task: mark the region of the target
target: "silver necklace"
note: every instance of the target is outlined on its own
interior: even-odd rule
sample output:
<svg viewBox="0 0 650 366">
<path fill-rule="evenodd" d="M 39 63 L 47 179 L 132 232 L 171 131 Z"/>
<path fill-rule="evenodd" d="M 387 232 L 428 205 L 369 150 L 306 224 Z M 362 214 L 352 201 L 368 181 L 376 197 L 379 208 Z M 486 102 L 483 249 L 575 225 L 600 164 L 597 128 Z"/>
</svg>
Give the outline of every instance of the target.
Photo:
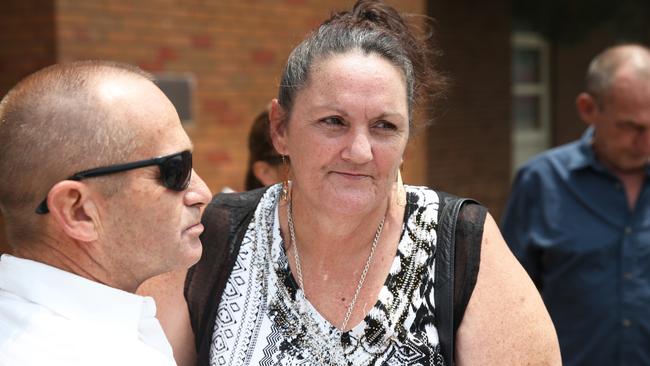
<svg viewBox="0 0 650 366">
<path fill-rule="evenodd" d="M 371 250 L 368 258 L 365 264 L 356 288 L 353 298 L 347 308 L 347 311 L 341 326 L 341 331 L 345 331 L 360 292 L 362 288 L 376 249 L 383 227 L 385 220 L 385 214 L 377 229 L 371 246 Z M 292 202 L 291 199 L 288 203 L 288 223 L 291 241 L 294 251 L 294 258 L 299 285 L 302 290 L 302 294 L 305 301 L 306 299 L 302 273 L 297 244 L 295 236 L 295 232 L 292 214 Z"/>
</svg>

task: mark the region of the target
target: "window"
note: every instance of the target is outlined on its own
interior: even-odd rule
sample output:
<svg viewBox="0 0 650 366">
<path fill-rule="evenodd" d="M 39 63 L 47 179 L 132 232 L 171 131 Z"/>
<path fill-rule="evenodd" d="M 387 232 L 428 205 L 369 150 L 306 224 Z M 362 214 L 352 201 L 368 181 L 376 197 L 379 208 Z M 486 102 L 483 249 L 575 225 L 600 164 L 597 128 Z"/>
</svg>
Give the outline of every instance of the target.
<svg viewBox="0 0 650 366">
<path fill-rule="evenodd" d="M 512 37 L 512 109 L 511 113 L 512 123 L 512 166 L 514 172 L 529 159 L 533 156 L 547 149 L 550 145 L 550 104 L 548 59 L 549 55 L 548 44 L 539 34 L 530 32 L 515 32 Z"/>
</svg>

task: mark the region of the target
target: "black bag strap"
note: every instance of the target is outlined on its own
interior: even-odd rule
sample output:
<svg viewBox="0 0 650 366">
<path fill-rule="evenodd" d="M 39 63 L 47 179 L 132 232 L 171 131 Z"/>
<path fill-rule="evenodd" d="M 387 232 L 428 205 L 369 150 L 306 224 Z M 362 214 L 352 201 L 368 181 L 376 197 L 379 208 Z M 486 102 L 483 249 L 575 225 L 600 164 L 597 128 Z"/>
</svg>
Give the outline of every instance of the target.
<svg viewBox="0 0 650 366">
<path fill-rule="evenodd" d="M 440 192 L 442 207 L 438 221 L 435 266 L 435 279 L 434 292 L 436 327 L 438 331 L 441 351 L 446 366 L 454 366 L 454 342 L 455 338 L 454 313 L 454 287 L 455 237 L 458 215 L 463 204 L 470 202 L 479 203 L 474 200 L 466 198 L 460 198 Z"/>
<path fill-rule="evenodd" d="M 202 221 L 206 229 L 200 237 L 203 244 L 203 255 L 197 264 L 190 268 L 185 284 L 185 296 L 188 300 L 188 304 L 192 326 L 194 332 L 197 352 L 197 365 L 209 365 L 209 352 L 211 345 L 213 329 L 217 314 L 219 302 L 215 299 L 221 299 L 222 295 L 235 263 L 243 237 L 261 198 L 267 189 L 261 188 L 249 192 L 218 194 L 207 207 L 202 217 Z"/>
</svg>

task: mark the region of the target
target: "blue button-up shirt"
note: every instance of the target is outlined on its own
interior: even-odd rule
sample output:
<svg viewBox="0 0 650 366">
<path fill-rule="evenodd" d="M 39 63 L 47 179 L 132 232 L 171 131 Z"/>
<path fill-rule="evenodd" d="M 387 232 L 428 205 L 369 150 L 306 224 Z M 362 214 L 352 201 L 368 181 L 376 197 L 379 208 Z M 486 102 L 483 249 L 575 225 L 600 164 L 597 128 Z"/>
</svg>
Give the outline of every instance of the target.
<svg viewBox="0 0 650 366">
<path fill-rule="evenodd" d="M 564 364 L 568 366 L 581 365 L 650 365 L 650 182 L 646 178 L 634 210 L 629 209 L 621 181 L 596 160 L 591 144 L 592 130 L 588 129 L 580 140 L 548 151 L 534 158 L 518 172 L 502 223 L 504 237 L 539 289 L 557 330 Z M 650 175 L 650 168 L 646 168 L 646 175 Z"/>
</svg>

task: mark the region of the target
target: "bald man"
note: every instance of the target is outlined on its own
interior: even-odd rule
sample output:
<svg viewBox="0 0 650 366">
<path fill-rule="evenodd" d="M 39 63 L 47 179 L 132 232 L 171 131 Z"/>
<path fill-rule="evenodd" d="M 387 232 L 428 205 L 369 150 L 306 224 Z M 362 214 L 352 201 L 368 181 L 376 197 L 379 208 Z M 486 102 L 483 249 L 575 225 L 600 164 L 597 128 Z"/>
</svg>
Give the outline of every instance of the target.
<svg viewBox="0 0 650 366">
<path fill-rule="evenodd" d="M 502 224 L 504 237 L 539 288 L 558 333 L 564 365 L 650 365 L 650 188 L 648 160 L 650 156 L 650 51 L 641 45 L 622 45 L 607 49 L 595 57 L 587 71 L 585 92 L 578 94 L 576 104 L 580 117 L 589 127 L 580 140 L 551 150 L 532 159 L 518 172 Z"/>
<path fill-rule="evenodd" d="M 192 168 L 192 144 L 183 129 L 173 105 L 141 70 L 122 64 L 94 61 L 55 65 L 44 69 L 19 82 L 0 102 L 0 208 L 6 221 L 6 230 L 13 255 L 0 256 L 0 365 L 175 365 L 171 348 L 155 316 L 156 309 L 153 300 L 133 293 L 145 279 L 171 270 L 188 268 L 199 259 L 202 249 L 198 236 L 204 230 L 200 222 L 201 211 L 210 198 L 210 191 Z"/>
</svg>

